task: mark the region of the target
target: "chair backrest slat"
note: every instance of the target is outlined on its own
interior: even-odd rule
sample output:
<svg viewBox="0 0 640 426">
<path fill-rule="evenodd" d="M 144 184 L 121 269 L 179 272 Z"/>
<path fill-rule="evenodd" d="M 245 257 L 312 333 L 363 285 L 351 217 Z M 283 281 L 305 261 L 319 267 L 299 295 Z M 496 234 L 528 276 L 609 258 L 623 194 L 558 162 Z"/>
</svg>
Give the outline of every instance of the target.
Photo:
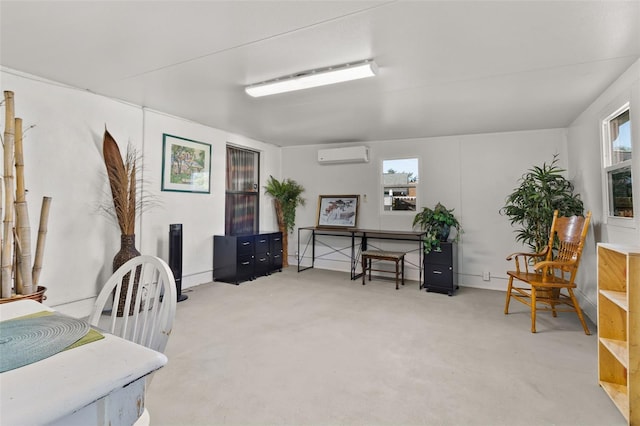
<svg viewBox="0 0 640 426">
<path fill-rule="evenodd" d="M 565 264 L 553 269 L 557 272 L 563 275 L 570 275 L 569 279 L 572 284 L 575 279 L 579 263 L 584 246 L 587 234 L 591 216 L 591 212 L 587 212 L 585 216 L 577 216 L 565 217 L 559 216 L 557 209 L 554 213 L 548 244 L 546 260 L 553 260 L 559 262 L 564 262 Z"/>
</svg>

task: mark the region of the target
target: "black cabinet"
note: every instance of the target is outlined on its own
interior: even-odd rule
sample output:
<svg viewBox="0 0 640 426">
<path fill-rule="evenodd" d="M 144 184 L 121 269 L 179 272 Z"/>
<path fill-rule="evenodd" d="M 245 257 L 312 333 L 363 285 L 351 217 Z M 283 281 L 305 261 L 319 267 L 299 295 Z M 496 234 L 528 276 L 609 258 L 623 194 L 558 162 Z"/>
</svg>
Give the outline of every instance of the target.
<svg viewBox="0 0 640 426">
<path fill-rule="evenodd" d="M 259 276 L 268 275 L 270 271 L 270 234 L 259 234 L 254 236 L 255 242 L 255 252 L 254 265 L 255 271 L 254 276 Z"/>
<path fill-rule="evenodd" d="M 282 272 L 283 260 L 283 249 L 282 232 L 278 232 L 270 234 L 270 271 L 272 272 L 276 270 Z"/>
<path fill-rule="evenodd" d="M 433 250 L 424 256 L 424 278 L 423 287 L 428 291 L 446 292 L 451 297 L 458 288 L 457 281 L 457 248 L 455 243 L 449 242 L 442 242 L 439 250 Z"/>
<path fill-rule="evenodd" d="M 272 233 L 236 236 L 214 236 L 213 259 L 213 280 L 229 282 L 237 284 L 243 281 L 252 280 L 259 276 L 267 275 L 276 270 L 282 270 L 282 236 L 280 232 Z"/>
</svg>

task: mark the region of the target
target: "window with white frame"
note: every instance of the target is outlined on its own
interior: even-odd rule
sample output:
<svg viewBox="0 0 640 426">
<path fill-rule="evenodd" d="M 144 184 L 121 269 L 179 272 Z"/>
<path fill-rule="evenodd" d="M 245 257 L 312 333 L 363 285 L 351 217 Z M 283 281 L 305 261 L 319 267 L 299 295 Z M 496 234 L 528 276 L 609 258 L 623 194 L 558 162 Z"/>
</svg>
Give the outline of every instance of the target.
<svg viewBox="0 0 640 426">
<path fill-rule="evenodd" d="M 416 211 L 417 189 L 419 180 L 418 171 L 418 158 L 405 158 L 401 159 L 382 160 L 382 175 L 383 209 L 386 212 L 399 211 Z"/>
<path fill-rule="evenodd" d="M 608 206 L 608 216 L 613 217 L 633 218 L 632 180 L 631 163 L 632 155 L 630 109 L 628 103 L 603 120 L 603 150 L 604 170 L 606 175 L 605 186 L 605 195 Z"/>
</svg>

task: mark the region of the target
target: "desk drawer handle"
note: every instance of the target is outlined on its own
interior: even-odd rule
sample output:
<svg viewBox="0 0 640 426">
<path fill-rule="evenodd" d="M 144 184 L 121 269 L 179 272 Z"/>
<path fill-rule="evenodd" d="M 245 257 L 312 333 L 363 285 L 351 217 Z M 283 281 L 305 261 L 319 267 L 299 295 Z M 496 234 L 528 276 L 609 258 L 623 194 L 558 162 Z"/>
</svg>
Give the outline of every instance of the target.
<svg viewBox="0 0 640 426">
<path fill-rule="evenodd" d="M 433 274 L 442 274 L 442 271 L 438 271 L 434 270 L 433 272 L 432 270 Z"/>
<path fill-rule="evenodd" d="M 246 265 L 245 266 L 250 264 L 250 262 L 246 261 L 248 262 L 241 262 L 242 265 Z"/>
<path fill-rule="evenodd" d="M 243 242 L 242 245 L 245 246 L 250 245 L 250 242 Z"/>
<path fill-rule="evenodd" d="M 263 243 L 267 241 L 266 239 L 263 239 L 258 242 Z"/>
</svg>

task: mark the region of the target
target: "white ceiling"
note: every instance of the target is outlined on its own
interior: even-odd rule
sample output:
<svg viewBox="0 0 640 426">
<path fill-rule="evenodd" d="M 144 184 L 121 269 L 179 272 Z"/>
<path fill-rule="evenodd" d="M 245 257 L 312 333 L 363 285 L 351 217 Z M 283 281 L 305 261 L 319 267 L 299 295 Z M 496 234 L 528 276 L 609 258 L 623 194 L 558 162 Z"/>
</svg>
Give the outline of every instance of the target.
<svg viewBox="0 0 640 426">
<path fill-rule="evenodd" d="M 0 5 L 0 65 L 39 76 L 281 146 L 322 143 L 396 139 L 564 127 L 570 124 L 602 91 L 640 57 L 640 1 L 335 1 L 13 1 L 1 0 Z M 379 65 L 378 77 L 262 98 L 252 98 L 244 93 L 243 86 L 297 72 L 371 58 Z"/>
</svg>

